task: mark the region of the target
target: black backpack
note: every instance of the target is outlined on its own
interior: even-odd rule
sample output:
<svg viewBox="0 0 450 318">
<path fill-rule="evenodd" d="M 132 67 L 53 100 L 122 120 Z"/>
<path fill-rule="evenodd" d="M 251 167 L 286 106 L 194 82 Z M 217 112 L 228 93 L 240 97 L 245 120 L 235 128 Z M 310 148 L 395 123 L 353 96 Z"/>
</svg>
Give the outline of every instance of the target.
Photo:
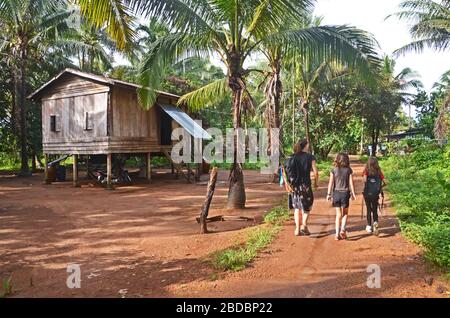
<svg viewBox="0 0 450 318">
<path fill-rule="evenodd" d="M 382 181 L 380 176 L 378 175 L 374 175 L 376 176 L 367 176 L 367 181 L 366 181 L 363 193 L 364 197 L 370 199 L 378 199 L 382 189 Z"/>
</svg>

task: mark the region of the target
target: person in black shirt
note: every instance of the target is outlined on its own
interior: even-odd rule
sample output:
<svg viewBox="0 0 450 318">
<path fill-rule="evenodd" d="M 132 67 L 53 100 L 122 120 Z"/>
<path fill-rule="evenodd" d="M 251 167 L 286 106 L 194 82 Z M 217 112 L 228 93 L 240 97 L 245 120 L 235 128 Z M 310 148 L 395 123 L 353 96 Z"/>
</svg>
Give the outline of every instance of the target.
<svg viewBox="0 0 450 318">
<path fill-rule="evenodd" d="M 318 180 L 319 176 L 316 164 L 316 159 L 312 154 L 308 153 L 309 149 L 309 144 L 305 138 L 295 145 L 294 149 L 295 153 L 293 155 L 295 169 L 294 170 L 294 174 L 291 178 L 290 182 L 293 188 L 293 193 L 289 193 L 290 208 L 294 208 L 294 215 L 296 227 L 295 232 L 295 236 L 306 235 L 310 235 L 307 224 L 308 224 L 309 215 L 312 209 L 314 199 L 311 178 L 311 169 L 314 173 L 314 188 L 318 188 Z M 300 209 L 302 212 L 302 217 L 300 217 Z"/>
</svg>

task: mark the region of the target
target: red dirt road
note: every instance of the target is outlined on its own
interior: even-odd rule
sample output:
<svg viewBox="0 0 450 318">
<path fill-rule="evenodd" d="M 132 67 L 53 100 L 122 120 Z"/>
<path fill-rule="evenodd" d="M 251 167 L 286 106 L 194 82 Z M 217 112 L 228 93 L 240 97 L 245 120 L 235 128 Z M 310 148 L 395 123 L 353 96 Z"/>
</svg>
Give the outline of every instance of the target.
<svg viewBox="0 0 450 318">
<path fill-rule="evenodd" d="M 9 176 L 0 176 L 0 281 L 12 277 L 13 297 L 119 297 L 123 295 L 135 297 L 169 296 L 168 287 L 197 280 L 208 279 L 213 271 L 201 261 L 213 251 L 233 245 L 244 238 L 245 227 L 253 226 L 253 222 L 230 221 L 211 224 L 207 228 L 213 233 L 208 235 L 198 235 L 200 228 L 194 219 L 199 215 L 206 192 L 206 183 L 188 184 L 182 179 L 176 180 L 169 174 L 158 174 L 151 185 L 144 184 L 119 188 L 113 192 L 97 187 L 90 187 L 86 181 L 81 188 L 72 188 L 70 182 L 41 185 L 42 175 L 36 175 L 31 178 L 22 179 Z M 262 220 L 262 215 L 281 199 L 282 190 L 276 185 L 268 184 L 268 176 L 262 176 L 256 171 L 246 172 L 247 208 L 243 211 L 221 211 L 226 204 L 228 171 L 221 171 L 211 209 L 210 215 L 243 215 L 256 218 L 257 222 Z M 67 264 L 81 264 L 82 280 L 80 289 L 70 289 L 66 287 Z"/>
<path fill-rule="evenodd" d="M 350 214 L 350 237 L 348 241 L 334 242 L 333 237 L 334 211 L 324 199 L 326 183 L 322 182 L 316 198 L 310 226 L 312 237 L 293 237 L 293 222 L 287 222 L 278 238 L 249 268 L 237 273 L 216 273 L 204 260 L 210 253 L 242 242 L 251 223 L 227 222 L 210 224 L 211 235 L 198 235 L 199 226 L 195 222 L 205 195 L 206 184 L 190 185 L 161 176 L 156 177 L 153 184 L 124 187 L 112 192 L 86 186 L 74 190 L 69 183 L 46 186 L 41 184 L 41 175 L 26 179 L 0 176 L 0 279 L 11 277 L 14 297 L 241 297 L 432 297 L 449 297 L 435 292 L 438 285 L 449 286 L 437 279 L 438 274 L 429 274 L 416 246 L 405 241 L 399 232 L 397 222 L 390 209 L 381 219 L 382 233 L 378 239 L 364 232 L 364 224 L 360 216 L 361 198 L 352 203 Z M 258 172 L 246 172 L 248 207 L 245 211 L 222 212 L 221 207 L 225 206 L 227 172 L 221 172 L 210 215 L 227 214 L 254 216 L 260 221 L 262 215 L 281 199 L 283 192 L 278 185 L 267 183 L 267 177 L 260 176 Z M 80 289 L 70 289 L 66 287 L 67 265 L 76 263 L 81 265 L 82 280 Z M 369 264 L 377 264 L 381 266 L 382 284 L 381 289 L 370 289 L 366 287 L 367 274 L 366 269 Z M 432 287 L 426 284 L 424 278 L 435 277 Z M 356 175 L 360 174 L 362 165 L 353 165 Z M 361 180 L 357 177 L 357 188 L 361 189 Z"/>
<path fill-rule="evenodd" d="M 381 233 L 378 238 L 365 232 L 365 221 L 361 219 L 361 196 L 351 203 L 349 222 L 350 237 L 345 241 L 334 241 L 334 225 L 335 213 L 330 203 L 325 200 L 327 183 L 322 182 L 319 191 L 315 193 L 315 202 L 309 225 L 312 235 L 308 237 L 294 237 L 294 222 L 286 224 L 280 236 L 264 254 L 248 268 L 240 272 L 227 274 L 225 278 L 207 283 L 193 283 L 180 290 L 173 290 L 179 296 L 212 297 L 449 297 L 445 293 L 441 294 L 436 291 L 438 285 L 442 285 L 448 292 L 450 285 L 436 278 L 439 276 L 430 274 L 417 246 L 408 242 L 401 236 L 399 226 L 391 208 L 387 208 L 380 220 L 381 226 Z M 371 264 L 379 265 L 381 272 L 381 288 L 367 288 L 367 279 L 372 272 L 368 273 L 366 268 Z M 353 163 L 357 193 L 362 191 L 362 165 Z M 428 285 L 425 280 L 435 276 L 432 286 Z"/>
</svg>

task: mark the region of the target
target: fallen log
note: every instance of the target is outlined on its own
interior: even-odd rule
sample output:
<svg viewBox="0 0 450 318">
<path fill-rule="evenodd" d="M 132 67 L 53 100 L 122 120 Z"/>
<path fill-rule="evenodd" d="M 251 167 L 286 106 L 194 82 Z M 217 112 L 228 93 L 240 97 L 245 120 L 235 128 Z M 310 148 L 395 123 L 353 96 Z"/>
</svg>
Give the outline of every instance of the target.
<svg viewBox="0 0 450 318">
<path fill-rule="evenodd" d="M 215 216 L 206 218 L 206 223 L 219 222 L 228 221 L 226 220 L 241 221 L 245 221 L 247 222 L 252 221 L 252 222 L 256 220 L 253 218 L 241 216 L 228 216 L 218 215 L 220 216 Z M 201 218 L 197 216 L 196 220 L 199 225 L 201 222 Z"/>
<path fill-rule="evenodd" d="M 211 203 L 214 193 L 217 180 L 217 176 L 218 168 L 214 167 L 211 172 L 210 177 L 210 181 L 209 181 L 207 189 L 207 193 L 205 201 L 202 207 L 202 209 L 199 220 L 200 226 L 200 234 L 204 234 L 208 233 L 207 227 L 207 223 L 208 215 Z"/>
</svg>

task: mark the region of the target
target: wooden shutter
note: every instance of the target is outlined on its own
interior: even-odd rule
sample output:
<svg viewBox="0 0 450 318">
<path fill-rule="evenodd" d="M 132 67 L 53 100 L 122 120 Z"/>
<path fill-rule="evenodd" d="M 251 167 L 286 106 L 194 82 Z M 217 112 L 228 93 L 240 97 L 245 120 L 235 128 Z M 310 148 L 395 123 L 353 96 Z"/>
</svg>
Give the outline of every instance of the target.
<svg viewBox="0 0 450 318">
<path fill-rule="evenodd" d="M 50 118 L 50 130 L 51 132 L 55 132 L 56 130 L 56 117 L 55 115 L 51 115 Z"/>
<path fill-rule="evenodd" d="M 90 112 L 86 112 L 85 115 L 85 130 L 92 130 L 93 128 L 93 114 Z"/>
<path fill-rule="evenodd" d="M 55 115 L 55 130 L 56 132 L 60 132 L 62 127 L 61 126 L 61 119 L 60 115 Z"/>
</svg>

